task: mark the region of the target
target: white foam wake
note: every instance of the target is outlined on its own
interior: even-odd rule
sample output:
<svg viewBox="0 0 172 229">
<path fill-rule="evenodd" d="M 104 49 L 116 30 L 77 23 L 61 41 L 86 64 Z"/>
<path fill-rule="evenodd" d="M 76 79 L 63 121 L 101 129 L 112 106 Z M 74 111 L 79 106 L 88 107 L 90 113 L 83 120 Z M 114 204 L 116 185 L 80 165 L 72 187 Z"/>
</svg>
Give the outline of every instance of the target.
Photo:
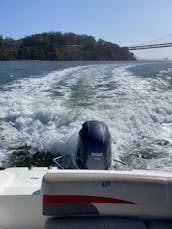
<svg viewBox="0 0 172 229">
<path fill-rule="evenodd" d="M 159 86 L 164 84 L 167 81 L 151 78 L 141 78 L 132 74 L 128 69 L 131 66 L 127 64 L 106 64 L 84 67 L 76 67 L 53 72 L 44 77 L 36 78 L 26 78 L 5 86 L 4 90 L 0 92 L 0 107 L 1 131 L 0 135 L 1 153 L 2 156 L 11 150 L 8 149 L 24 144 L 31 145 L 33 149 L 44 152 L 50 152 L 55 153 L 59 152 L 66 153 L 72 153 L 75 149 L 77 138 L 77 134 L 83 122 L 87 120 L 95 119 L 103 121 L 108 125 L 112 136 L 112 142 L 113 154 L 115 158 L 121 157 L 134 167 L 137 167 L 137 163 L 143 163 L 140 167 L 152 169 L 158 168 L 172 170 L 172 165 L 170 165 L 171 139 L 171 126 L 172 114 L 171 91 L 161 91 Z M 162 157 L 145 159 L 142 155 L 144 151 L 162 153 Z M 164 146 L 162 145 L 164 140 L 169 142 Z M 134 155 L 131 162 L 129 155 Z M 164 160 L 164 165 L 161 161 Z M 164 157 L 163 153 L 166 153 Z"/>
</svg>

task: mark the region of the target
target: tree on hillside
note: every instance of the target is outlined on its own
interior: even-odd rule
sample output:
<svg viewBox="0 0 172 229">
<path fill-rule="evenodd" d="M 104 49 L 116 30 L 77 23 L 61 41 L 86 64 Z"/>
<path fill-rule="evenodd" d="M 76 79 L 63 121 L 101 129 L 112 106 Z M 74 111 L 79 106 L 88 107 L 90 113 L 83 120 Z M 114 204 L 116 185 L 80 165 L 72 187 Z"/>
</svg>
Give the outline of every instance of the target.
<svg viewBox="0 0 172 229">
<path fill-rule="evenodd" d="M 15 40 L 11 38 L 4 38 L 0 35 L 0 60 L 26 59 L 45 60 L 131 60 L 135 59 L 133 53 L 129 52 L 128 48 L 122 48 L 117 45 L 110 42 L 107 42 L 101 39 L 97 41 L 94 37 L 83 34 L 84 35 L 79 35 L 72 33 L 50 32 L 51 33 L 46 33 L 31 35 L 18 40 Z"/>
</svg>

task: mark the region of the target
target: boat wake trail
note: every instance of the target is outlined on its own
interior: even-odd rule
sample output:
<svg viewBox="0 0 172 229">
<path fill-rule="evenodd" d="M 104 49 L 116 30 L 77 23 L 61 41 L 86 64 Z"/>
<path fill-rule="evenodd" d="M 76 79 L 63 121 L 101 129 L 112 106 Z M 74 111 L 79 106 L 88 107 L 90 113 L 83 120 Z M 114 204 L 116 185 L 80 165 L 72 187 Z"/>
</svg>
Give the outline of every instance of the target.
<svg viewBox="0 0 172 229">
<path fill-rule="evenodd" d="M 75 151 L 77 140 L 77 134 L 80 129 L 83 122 L 89 120 L 99 120 L 104 122 L 108 125 L 112 138 L 112 145 L 113 157 L 121 159 L 128 164 L 130 168 L 140 168 L 164 170 L 168 170 L 172 171 L 172 158 L 171 154 L 172 146 L 172 92 L 171 88 L 172 78 L 172 70 L 171 63 L 167 65 L 149 64 L 136 64 L 121 63 L 117 64 L 102 64 L 74 67 L 52 72 L 42 77 L 31 77 L 14 81 L 9 84 L 4 85 L 0 93 L 0 144 L 1 148 L 0 153 L 1 159 L 11 153 L 18 147 L 25 145 L 30 146 L 33 152 L 50 152 L 53 154 L 71 154 Z"/>
</svg>

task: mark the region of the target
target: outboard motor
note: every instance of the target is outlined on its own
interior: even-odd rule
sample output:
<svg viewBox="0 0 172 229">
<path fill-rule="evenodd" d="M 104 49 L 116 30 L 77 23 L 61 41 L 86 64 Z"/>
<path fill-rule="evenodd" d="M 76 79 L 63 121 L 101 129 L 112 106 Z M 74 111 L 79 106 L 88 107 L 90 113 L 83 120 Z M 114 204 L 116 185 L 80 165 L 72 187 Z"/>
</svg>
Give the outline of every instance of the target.
<svg viewBox="0 0 172 229">
<path fill-rule="evenodd" d="M 77 149 L 76 162 L 79 168 L 82 169 L 108 169 L 111 165 L 111 138 L 110 133 L 107 126 L 103 122 L 97 121 L 88 121 L 83 124 L 81 129 L 79 132 L 79 136 Z"/>
</svg>

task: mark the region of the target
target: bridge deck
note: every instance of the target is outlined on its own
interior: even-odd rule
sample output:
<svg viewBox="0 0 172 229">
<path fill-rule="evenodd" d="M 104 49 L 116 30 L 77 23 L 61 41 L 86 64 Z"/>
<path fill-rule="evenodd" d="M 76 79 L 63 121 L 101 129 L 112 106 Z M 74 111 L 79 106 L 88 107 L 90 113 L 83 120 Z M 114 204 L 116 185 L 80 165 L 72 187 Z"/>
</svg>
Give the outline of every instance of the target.
<svg viewBox="0 0 172 229">
<path fill-rule="evenodd" d="M 131 46 L 127 48 L 130 50 L 135 50 L 148 49 L 159 48 L 172 47 L 172 42 L 168 42 L 170 43 L 163 43 L 155 44 L 145 45 Z"/>
</svg>

